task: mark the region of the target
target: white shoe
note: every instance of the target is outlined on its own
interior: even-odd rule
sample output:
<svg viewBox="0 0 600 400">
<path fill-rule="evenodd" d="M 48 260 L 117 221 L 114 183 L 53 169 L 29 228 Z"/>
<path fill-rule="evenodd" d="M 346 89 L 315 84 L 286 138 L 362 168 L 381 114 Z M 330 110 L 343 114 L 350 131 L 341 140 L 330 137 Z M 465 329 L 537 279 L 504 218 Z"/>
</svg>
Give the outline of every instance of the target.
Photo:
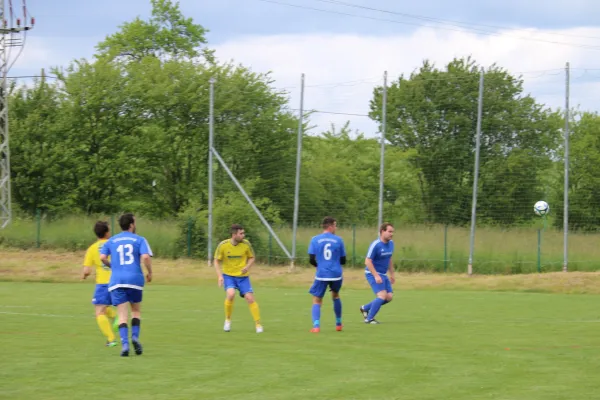
<svg viewBox="0 0 600 400">
<path fill-rule="evenodd" d="M 256 333 L 263 333 L 263 329 L 262 325 L 257 325 L 256 328 Z"/>
<path fill-rule="evenodd" d="M 230 332 L 231 328 L 231 320 L 225 320 L 224 327 L 225 328 L 223 328 L 225 332 Z"/>
</svg>

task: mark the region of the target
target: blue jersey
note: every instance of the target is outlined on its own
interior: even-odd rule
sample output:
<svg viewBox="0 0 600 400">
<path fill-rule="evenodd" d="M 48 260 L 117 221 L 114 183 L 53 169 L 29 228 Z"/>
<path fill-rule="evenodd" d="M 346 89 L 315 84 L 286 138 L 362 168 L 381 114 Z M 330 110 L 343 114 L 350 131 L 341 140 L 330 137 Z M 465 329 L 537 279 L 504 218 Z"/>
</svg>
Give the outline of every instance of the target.
<svg viewBox="0 0 600 400">
<path fill-rule="evenodd" d="M 141 255 L 146 254 L 153 255 L 149 245 L 145 238 L 130 232 L 125 231 L 110 238 L 103 246 L 100 253 L 111 257 L 111 275 L 109 285 L 109 290 L 111 291 L 117 288 L 130 288 L 142 290 L 145 282 L 143 271 L 141 265 Z"/>
<path fill-rule="evenodd" d="M 326 232 L 316 236 L 311 239 L 308 251 L 309 255 L 315 255 L 317 266 L 315 280 L 331 281 L 342 279 L 342 266 L 339 259 L 346 256 L 345 247 L 342 238 L 334 234 Z"/>
<path fill-rule="evenodd" d="M 371 243 L 367 253 L 366 257 L 372 260 L 374 267 L 378 274 L 386 275 L 389 267 L 390 260 L 392 256 L 394 248 L 394 244 L 392 240 L 387 243 L 382 242 L 379 238 Z M 370 273 L 369 268 L 365 268 L 366 273 Z"/>
</svg>

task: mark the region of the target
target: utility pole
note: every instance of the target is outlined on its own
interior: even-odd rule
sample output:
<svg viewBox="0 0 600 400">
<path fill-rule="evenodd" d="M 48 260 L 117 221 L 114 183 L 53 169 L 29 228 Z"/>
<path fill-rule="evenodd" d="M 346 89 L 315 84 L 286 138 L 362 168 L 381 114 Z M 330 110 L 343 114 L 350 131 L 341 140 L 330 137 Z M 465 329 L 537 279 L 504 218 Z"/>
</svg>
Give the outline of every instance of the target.
<svg viewBox="0 0 600 400">
<path fill-rule="evenodd" d="M 34 18 L 28 17 L 26 4 L 25 0 L 22 0 L 22 18 L 15 14 L 13 7 L 12 0 L 7 1 L 9 5 L 7 10 L 5 0 L 0 0 L 0 93 L 0 228 L 4 228 L 10 223 L 12 218 L 11 197 L 9 138 L 8 109 L 8 86 L 7 77 L 9 70 L 12 65 L 9 65 L 11 52 L 12 48 L 19 48 L 12 63 L 14 63 L 21 53 L 24 45 L 24 38 L 27 31 L 32 29 L 35 22 Z"/>
</svg>

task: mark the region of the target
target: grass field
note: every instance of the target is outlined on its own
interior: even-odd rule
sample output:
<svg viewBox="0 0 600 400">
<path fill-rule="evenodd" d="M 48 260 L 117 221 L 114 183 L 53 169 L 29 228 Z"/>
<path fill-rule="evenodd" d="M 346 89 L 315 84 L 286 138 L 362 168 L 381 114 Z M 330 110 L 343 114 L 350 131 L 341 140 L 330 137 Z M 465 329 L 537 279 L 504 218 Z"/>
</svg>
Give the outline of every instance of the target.
<svg viewBox="0 0 600 400">
<path fill-rule="evenodd" d="M 207 265 L 186 260 L 155 260 L 155 280 L 145 291 L 141 336 L 146 354 L 122 359 L 117 348 L 106 348 L 94 319 L 90 301 L 94 282 L 78 282 L 82 253 L 54 253 L 46 251 L 0 251 L 0 337 L 3 345 L 0 360 L 0 398 L 5 399 L 301 399 L 325 397 L 335 399 L 598 399 L 600 366 L 600 319 L 597 305 L 600 288 L 600 273 L 583 273 L 467 277 L 463 275 L 400 274 L 395 300 L 380 311 L 381 325 L 363 325 L 357 308 L 372 297 L 359 271 L 347 271 L 343 293 L 345 330 L 334 332 L 331 301 L 327 300 L 323 309 L 323 331 L 318 335 L 310 334 L 310 296 L 306 293 L 312 274 L 307 268 L 289 274 L 285 269 L 257 266 L 254 283 L 266 333 L 255 335 L 248 307 L 238 297 L 234 310 L 232 333 L 222 333 L 223 295 Z"/>
<path fill-rule="evenodd" d="M 443 226 L 421 226 L 397 226 L 394 240 L 396 244 L 394 259 L 398 269 L 409 272 L 466 272 L 469 255 L 469 228 L 448 227 L 446 234 Z M 475 240 L 474 271 L 483 274 L 508 274 L 537 272 L 537 232 L 535 228 L 517 228 L 509 229 L 477 227 Z M 91 229 L 96 218 L 80 216 L 50 222 L 42 221 L 39 228 L 39 246 L 45 249 L 84 250 L 94 238 Z M 181 229 L 185 224 L 175 221 L 153 221 L 140 218 L 138 232 L 147 237 L 157 257 L 177 258 L 186 256 L 186 238 Z M 600 247 L 596 245 L 600 239 L 600 234 L 569 233 L 569 270 L 574 271 L 600 271 Z M 36 247 L 38 243 L 38 228 L 35 220 L 15 219 L 8 227 L 0 232 L 1 246 L 27 249 Z M 345 241 L 349 258 L 360 267 L 369 245 L 377 236 L 377 227 L 357 227 L 354 231 L 351 224 L 343 223 L 338 231 Z M 541 271 L 561 271 L 563 262 L 563 232 L 547 228 L 542 234 L 541 259 Z M 288 261 L 273 239 L 270 252 L 266 244 L 268 240 L 268 231 L 262 227 L 246 227 L 250 235 L 259 235 L 264 245 L 257 253 L 262 262 L 284 263 Z M 319 233 L 318 229 L 299 228 L 297 243 L 299 262 L 307 263 L 306 250 L 311 237 Z M 291 250 L 292 232 L 287 227 L 275 230 L 287 248 Z M 110 221 L 114 219 L 109 216 L 103 219 Z M 221 238 L 214 238 L 214 245 Z"/>
</svg>

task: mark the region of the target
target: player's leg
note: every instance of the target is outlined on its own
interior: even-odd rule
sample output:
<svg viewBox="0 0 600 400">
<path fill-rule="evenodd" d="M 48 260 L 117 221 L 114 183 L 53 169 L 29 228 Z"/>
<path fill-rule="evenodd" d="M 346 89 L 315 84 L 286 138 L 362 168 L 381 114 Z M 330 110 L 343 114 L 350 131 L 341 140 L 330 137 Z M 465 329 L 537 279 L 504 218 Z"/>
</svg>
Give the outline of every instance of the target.
<svg viewBox="0 0 600 400">
<path fill-rule="evenodd" d="M 224 288 L 226 293 L 226 297 L 224 302 L 225 320 L 224 327 L 224 331 L 229 332 L 231 329 L 231 319 L 235 294 L 237 289 L 237 285 L 235 281 L 231 276 L 227 275 L 223 275 L 224 281 Z"/>
<path fill-rule="evenodd" d="M 255 299 L 253 291 L 249 277 L 242 277 L 237 279 L 237 282 L 240 294 L 247 302 L 252 316 L 255 322 L 256 333 L 262 333 L 263 329 L 260 318 L 260 310 L 258 305 Z"/>
<path fill-rule="evenodd" d="M 95 314 L 96 320 L 101 332 L 107 338 L 106 346 L 112 347 L 116 345 L 114 333 L 112 329 L 111 324 L 106 314 L 107 305 L 95 305 Z"/>
<path fill-rule="evenodd" d="M 322 302 L 325 293 L 328 286 L 326 282 L 320 281 L 315 279 L 312 286 L 309 290 L 309 292 L 313 297 L 312 311 L 311 311 L 313 327 L 310 331 L 316 333 L 320 332 L 320 321 Z"/>
<path fill-rule="evenodd" d="M 95 290 L 92 302 L 95 308 L 95 315 L 97 323 L 102 333 L 107 339 L 106 345 L 111 347 L 116 345 L 115 336 L 111 328 L 111 325 L 107 315 L 107 308 L 111 305 L 111 300 L 107 285 L 101 284 L 97 284 Z"/>
<path fill-rule="evenodd" d="M 137 355 L 141 355 L 143 353 L 143 349 L 139 339 L 140 335 L 141 327 L 141 314 L 142 294 L 142 290 L 133 289 L 129 289 L 130 293 L 129 298 L 131 310 L 131 340 L 135 351 Z"/>
<path fill-rule="evenodd" d="M 121 339 L 122 347 L 121 356 L 129 356 L 129 333 L 127 321 L 129 312 L 127 294 L 125 288 L 115 288 L 111 293 L 112 304 L 116 307 L 117 311 L 117 317 L 119 324 L 119 335 Z"/>
<path fill-rule="evenodd" d="M 388 279 L 386 275 L 381 275 L 382 283 L 377 283 L 372 275 L 368 276 L 368 280 L 371 285 L 373 291 L 376 295 L 376 297 L 370 304 L 370 305 L 367 317 L 365 319 L 365 323 L 374 324 L 378 323 L 375 319 L 376 314 L 378 313 L 381 307 L 385 302 L 387 297 Z"/>
<path fill-rule="evenodd" d="M 330 288 L 332 295 L 333 305 L 336 321 L 336 330 L 341 332 L 342 328 L 342 304 L 341 299 L 339 293 L 341 289 L 342 285 L 342 280 L 334 281 L 330 282 Z"/>
</svg>

